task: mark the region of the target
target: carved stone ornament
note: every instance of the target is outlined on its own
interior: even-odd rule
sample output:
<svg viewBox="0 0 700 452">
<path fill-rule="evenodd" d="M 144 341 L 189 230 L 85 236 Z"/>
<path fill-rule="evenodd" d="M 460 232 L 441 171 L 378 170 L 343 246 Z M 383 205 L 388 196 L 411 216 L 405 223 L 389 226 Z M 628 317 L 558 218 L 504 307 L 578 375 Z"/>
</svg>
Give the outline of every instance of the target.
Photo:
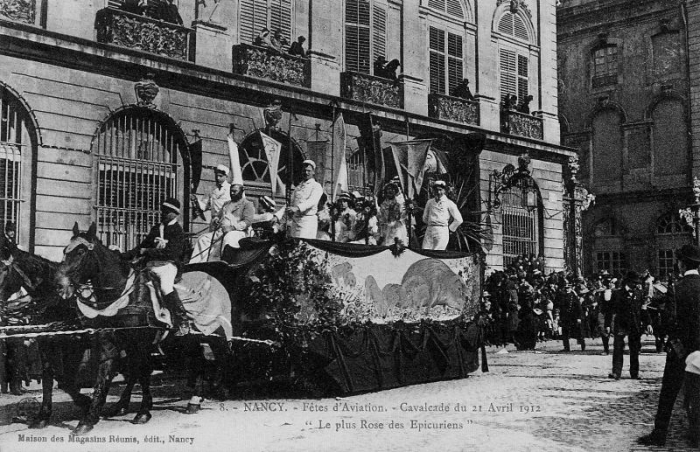
<svg viewBox="0 0 700 452">
<path fill-rule="evenodd" d="M 310 59 L 285 54 L 273 49 L 242 44 L 233 47 L 233 72 L 237 74 L 305 87 L 310 87 Z"/>
<path fill-rule="evenodd" d="M 36 0 L 0 0 L 0 15 L 15 21 L 34 25 L 36 16 Z"/>
<path fill-rule="evenodd" d="M 530 158 L 529 154 L 526 153 L 522 154 L 518 157 L 518 172 L 523 173 L 529 174 L 529 166 L 531 162 L 531 158 Z"/>
<path fill-rule="evenodd" d="M 472 101 L 456 97 L 434 93 L 430 93 L 428 98 L 429 108 L 429 113 L 430 117 L 449 120 L 466 124 L 479 125 L 479 103 L 476 101 Z"/>
<path fill-rule="evenodd" d="M 280 99 L 275 99 L 264 109 L 263 114 L 266 123 L 267 129 L 273 128 L 277 128 L 277 124 L 279 123 L 282 118 L 282 105 Z"/>
<path fill-rule="evenodd" d="M 341 74 L 341 89 L 343 97 L 367 103 L 379 105 L 384 105 L 395 108 L 402 108 L 403 102 L 403 87 L 402 83 L 392 80 L 360 73 L 352 72 L 345 72 Z"/>
<path fill-rule="evenodd" d="M 159 88 L 155 81 L 153 80 L 154 74 L 149 73 L 139 81 L 135 83 L 134 88 L 138 105 L 147 106 L 153 106 L 153 102 L 159 92 Z"/>
</svg>

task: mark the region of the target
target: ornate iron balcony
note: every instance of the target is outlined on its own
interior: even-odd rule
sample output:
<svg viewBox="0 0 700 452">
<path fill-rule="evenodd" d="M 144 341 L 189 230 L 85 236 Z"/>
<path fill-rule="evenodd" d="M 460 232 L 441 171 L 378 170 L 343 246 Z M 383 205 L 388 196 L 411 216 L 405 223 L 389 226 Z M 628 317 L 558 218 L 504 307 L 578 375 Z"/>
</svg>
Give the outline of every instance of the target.
<svg viewBox="0 0 700 452">
<path fill-rule="evenodd" d="M 444 119 L 465 124 L 479 125 L 479 102 L 437 93 L 430 93 L 428 97 L 429 115 L 431 118 Z"/>
<path fill-rule="evenodd" d="M 192 33 L 191 29 L 175 24 L 138 15 L 112 8 L 106 8 L 98 12 L 96 21 L 97 37 L 98 42 L 113 44 L 128 48 L 140 50 L 164 56 L 184 60 L 189 60 L 189 44 Z"/>
<path fill-rule="evenodd" d="M 403 109 L 403 85 L 401 82 L 366 74 L 348 71 L 341 74 L 341 96 L 352 100 Z"/>
<path fill-rule="evenodd" d="M 310 74 L 310 62 L 309 58 L 303 58 L 286 54 L 271 48 L 261 47 L 245 44 L 233 46 L 233 73 L 258 78 L 310 88 L 311 79 Z"/>
<path fill-rule="evenodd" d="M 36 18 L 36 0 L 0 0 L 0 16 L 15 21 L 34 25 Z"/>
<path fill-rule="evenodd" d="M 510 110 L 501 111 L 502 125 L 502 132 L 520 136 L 542 140 L 543 138 L 543 121 L 541 117 Z"/>
</svg>

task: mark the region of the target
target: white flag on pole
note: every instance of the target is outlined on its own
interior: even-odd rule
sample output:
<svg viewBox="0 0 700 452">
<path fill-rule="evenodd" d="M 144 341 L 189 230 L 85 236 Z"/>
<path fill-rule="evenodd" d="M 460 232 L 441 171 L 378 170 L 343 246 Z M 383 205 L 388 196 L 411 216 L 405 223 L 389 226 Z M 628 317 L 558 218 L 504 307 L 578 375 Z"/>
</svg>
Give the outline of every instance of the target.
<svg viewBox="0 0 700 452">
<path fill-rule="evenodd" d="M 276 194 L 276 187 L 278 179 L 279 158 L 281 152 L 282 144 L 276 140 L 262 132 L 259 132 L 267 160 L 270 175 L 272 194 L 274 197 Z"/>
</svg>

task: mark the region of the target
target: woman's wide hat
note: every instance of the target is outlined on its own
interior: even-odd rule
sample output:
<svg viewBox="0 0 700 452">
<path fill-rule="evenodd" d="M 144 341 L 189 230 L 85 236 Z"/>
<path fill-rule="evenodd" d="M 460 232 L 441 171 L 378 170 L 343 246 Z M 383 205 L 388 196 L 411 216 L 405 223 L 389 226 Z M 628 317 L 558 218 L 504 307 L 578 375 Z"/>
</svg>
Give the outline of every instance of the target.
<svg viewBox="0 0 700 452">
<path fill-rule="evenodd" d="M 700 264 L 700 247 L 693 245 L 687 245 L 689 244 L 683 246 L 675 252 L 678 259 L 689 261 Z"/>
</svg>

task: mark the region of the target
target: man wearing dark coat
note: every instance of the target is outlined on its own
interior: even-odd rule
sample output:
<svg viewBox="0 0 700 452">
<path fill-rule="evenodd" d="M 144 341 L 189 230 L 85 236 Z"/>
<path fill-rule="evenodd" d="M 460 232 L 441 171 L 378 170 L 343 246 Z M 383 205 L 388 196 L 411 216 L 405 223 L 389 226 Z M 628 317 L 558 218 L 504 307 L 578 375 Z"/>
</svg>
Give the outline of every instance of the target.
<svg viewBox="0 0 700 452">
<path fill-rule="evenodd" d="M 669 293 L 674 301 L 671 309 L 675 311 L 668 334 L 667 349 L 667 354 L 658 406 L 653 429 L 651 433 L 638 439 L 638 443 L 645 445 L 661 446 L 665 445 L 666 437 L 673 408 L 676 398 L 685 379 L 685 358 L 691 351 L 700 350 L 700 275 L 698 271 L 700 264 L 700 248 L 694 245 L 684 245 L 676 254 L 679 270 L 683 276 L 673 287 L 669 287 Z M 691 432 L 691 441 L 696 447 L 698 442 L 697 430 Z M 689 419 L 692 428 L 693 419 Z"/>
<path fill-rule="evenodd" d="M 581 317 L 581 305 L 577 295 L 572 285 L 567 283 L 565 287 L 559 290 L 557 294 L 556 305 L 560 313 L 560 325 L 562 328 L 562 339 L 565 352 L 570 352 L 570 346 L 569 340 L 573 337 L 580 341 Z M 582 349 L 585 349 L 585 345 L 582 345 Z"/>
<path fill-rule="evenodd" d="M 629 271 L 623 281 L 620 289 L 614 293 L 608 318 L 606 320 L 606 329 L 611 328 L 614 340 L 613 345 L 613 368 L 608 378 L 620 379 L 622 371 L 625 337 L 627 337 L 630 356 L 630 374 L 632 379 L 639 379 L 639 356 L 641 348 L 641 336 L 646 326 L 648 334 L 651 334 L 651 327 L 647 312 L 643 307 L 642 279 L 635 271 Z"/>
<path fill-rule="evenodd" d="M 164 304 L 170 310 L 174 328 L 178 330 L 175 335 L 185 335 L 188 331 L 188 316 L 177 293 L 174 288 L 175 279 L 183 260 L 185 247 L 185 236 L 182 226 L 178 223 L 177 219 L 180 214 L 180 202 L 174 198 L 167 198 L 161 205 L 161 222 L 155 225 L 141 243 L 135 248 L 121 255 L 125 259 L 133 259 L 137 257 L 145 257 L 146 265 L 150 272 L 158 277 Z"/>
</svg>

